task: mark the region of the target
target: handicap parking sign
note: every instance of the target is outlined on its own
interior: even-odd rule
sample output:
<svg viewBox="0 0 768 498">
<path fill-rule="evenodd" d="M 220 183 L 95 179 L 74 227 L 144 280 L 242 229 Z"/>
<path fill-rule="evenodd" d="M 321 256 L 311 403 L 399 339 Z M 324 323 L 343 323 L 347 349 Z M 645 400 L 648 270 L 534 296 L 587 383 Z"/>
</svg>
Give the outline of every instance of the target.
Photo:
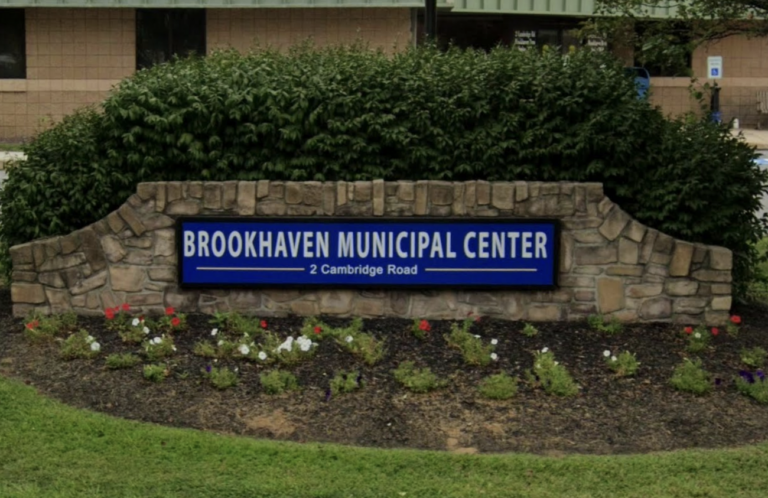
<svg viewBox="0 0 768 498">
<path fill-rule="evenodd" d="M 718 79 L 722 78 L 723 60 L 722 56 L 712 56 L 707 58 L 708 68 L 708 77 L 711 78 Z"/>
</svg>

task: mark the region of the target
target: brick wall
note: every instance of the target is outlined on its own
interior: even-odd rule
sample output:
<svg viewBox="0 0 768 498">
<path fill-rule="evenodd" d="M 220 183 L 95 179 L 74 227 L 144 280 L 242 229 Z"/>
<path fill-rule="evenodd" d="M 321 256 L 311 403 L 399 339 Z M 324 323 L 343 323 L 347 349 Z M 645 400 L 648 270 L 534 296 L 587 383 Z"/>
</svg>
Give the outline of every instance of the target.
<svg viewBox="0 0 768 498">
<path fill-rule="evenodd" d="M 13 141 L 29 137 L 82 106 L 102 101 L 111 87 L 135 70 L 135 9 L 78 9 L 28 8 L 26 12 L 27 78 L 23 80 L 0 80 L 0 141 Z M 328 9 L 289 9 L 207 10 L 207 45 L 209 50 L 232 47 L 241 50 L 253 48 L 257 43 L 283 48 L 311 37 L 318 46 L 352 42 L 359 40 L 388 51 L 403 49 L 411 43 L 410 22 L 410 9 L 398 8 Z"/>
</svg>

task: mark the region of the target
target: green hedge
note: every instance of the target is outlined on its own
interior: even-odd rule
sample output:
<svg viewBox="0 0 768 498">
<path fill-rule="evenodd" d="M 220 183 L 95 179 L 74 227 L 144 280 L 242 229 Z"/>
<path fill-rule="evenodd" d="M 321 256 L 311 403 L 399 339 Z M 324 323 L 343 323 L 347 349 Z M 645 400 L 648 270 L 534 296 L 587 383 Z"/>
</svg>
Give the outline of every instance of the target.
<svg viewBox="0 0 768 498">
<path fill-rule="evenodd" d="M 498 49 L 489 53 L 457 50 L 414 49 L 390 57 L 358 47 L 317 50 L 304 46 L 286 55 L 268 51 L 245 55 L 227 51 L 204 58 L 182 60 L 138 72 L 114 89 L 99 111 L 85 110 L 40 135 L 27 147 L 28 161 L 12 169 L 0 199 L 2 210 L 0 240 L 6 247 L 42 236 L 66 233 L 101 218 L 122 203 L 142 180 L 338 180 L 393 179 L 603 181 L 608 195 L 642 222 L 683 239 L 723 245 L 736 251 L 739 282 L 749 281 L 753 244 L 765 231 L 754 215 L 766 175 L 752 164 L 753 150 L 731 137 L 726 128 L 695 120 L 668 121 L 645 101 L 637 100 L 633 82 L 625 76 L 621 65 L 609 56 L 580 50 L 566 55 Z"/>
</svg>

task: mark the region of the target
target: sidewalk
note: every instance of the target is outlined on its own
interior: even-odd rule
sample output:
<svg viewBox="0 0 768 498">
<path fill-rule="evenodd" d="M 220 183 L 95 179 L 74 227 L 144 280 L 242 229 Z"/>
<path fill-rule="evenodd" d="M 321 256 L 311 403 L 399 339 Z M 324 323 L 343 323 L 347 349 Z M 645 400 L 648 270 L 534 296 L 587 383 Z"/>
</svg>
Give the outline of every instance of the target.
<svg viewBox="0 0 768 498">
<path fill-rule="evenodd" d="M 12 152 L 0 151 L 0 170 L 5 170 L 6 164 L 16 160 L 23 160 L 25 157 L 22 152 Z"/>
<path fill-rule="evenodd" d="M 735 136 L 741 133 L 744 141 L 760 150 L 768 150 L 768 130 L 741 129 L 731 131 Z"/>
</svg>

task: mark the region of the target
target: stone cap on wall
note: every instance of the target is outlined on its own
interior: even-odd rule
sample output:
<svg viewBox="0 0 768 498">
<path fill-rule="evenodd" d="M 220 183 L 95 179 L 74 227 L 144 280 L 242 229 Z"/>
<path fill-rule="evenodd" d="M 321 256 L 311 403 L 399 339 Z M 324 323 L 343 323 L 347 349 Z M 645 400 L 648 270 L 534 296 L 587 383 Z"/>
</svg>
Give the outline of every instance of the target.
<svg viewBox="0 0 768 498">
<path fill-rule="evenodd" d="M 16 317 L 35 310 L 45 313 L 57 313 L 72 309 L 81 314 L 100 315 L 105 308 L 127 303 L 142 313 L 161 313 L 166 305 L 184 312 L 236 311 L 263 316 L 282 315 L 390 316 L 433 319 L 464 318 L 469 312 L 512 320 L 580 320 L 597 312 L 627 322 L 726 323 L 731 305 L 732 253 L 728 249 L 677 240 L 637 222 L 604 195 L 602 183 L 539 182 L 429 181 L 288 182 L 263 180 L 215 182 L 159 182 L 138 184 L 137 193 L 105 218 L 71 234 L 39 240 L 10 248 L 13 265 L 11 293 Z M 562 221 L 559 288 L 551 291 L 482 291 L 456 290 L 413 291 L 395 290 L 180 290 L 177 285 L 177 261 L 174 226 L 176 217 L 193 215 L 242 216 L 456 217 L 503 218 L 556 218 Z"/>
</svg>

